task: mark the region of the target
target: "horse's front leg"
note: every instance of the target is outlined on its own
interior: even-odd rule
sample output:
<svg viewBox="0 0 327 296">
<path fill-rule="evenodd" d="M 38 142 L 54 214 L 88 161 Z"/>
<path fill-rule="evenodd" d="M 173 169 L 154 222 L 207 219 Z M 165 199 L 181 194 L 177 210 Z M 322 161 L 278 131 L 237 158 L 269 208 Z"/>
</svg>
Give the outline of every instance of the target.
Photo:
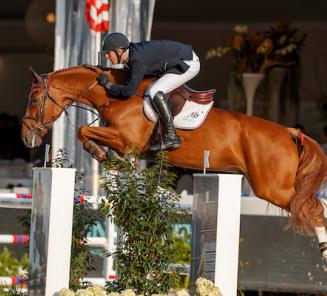
<svg viewBox="0 0 327 296">
<path fill-rule="evenodd" d="M 102 161 L 108 158 L 107 152 L 104 149 L 102 145 L 106 146 L 115 150 L 115 151 L 123 153 L 125 148 L 123 141 L 119 138 L 119 132 L 115 128 L 109 127 L 80 126 L 77 136 L 78 138 L 83 144 L 84 149 L 90 153 L 92 157 L 99 161 Z M 108 154 L 112 157 L 116 157 L 116 154 L 109 150 Z"/>
</svg>

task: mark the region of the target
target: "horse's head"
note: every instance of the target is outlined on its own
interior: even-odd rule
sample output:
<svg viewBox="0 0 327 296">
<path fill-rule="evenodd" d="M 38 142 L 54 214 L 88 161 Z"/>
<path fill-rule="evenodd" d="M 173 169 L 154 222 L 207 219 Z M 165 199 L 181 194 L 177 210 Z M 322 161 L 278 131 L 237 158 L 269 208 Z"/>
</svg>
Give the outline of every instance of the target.
<svg viewBox="0 0 327 296">
<path fill-rule="evenodd" d="M 108 109 L 109 101 L 111 108 L 118 101 L 107 96 L 106 92 L 102 86 L 97 86 L 97 82 L 96 78 L 103 70 L 89 65 L 84 65 L 60 70 L 47 74 L 38 74 L 30 67 L 34 79 L 29 95 L 28 106 L 23 121 L 21 136 L 25 145 L 30 148 L 36 147 L 42 145 L 42 139 L 51 128 L 53 124 L 60 116 L 72 103 L 76 102 L 87 105 L 98 110 L 100 113 Z M 117 70 L 113 71 L 109 69 L 108 73 L 110 81 L 117 84 L 126 84 L 127 76 L 127 71 Z M 123 115 L 115 109 L 116 111 L 111 111 L 110 116 L 118 114 Z M 109 118 L 104 117 L 109 116 L 108 112 L 103 117 L 109 122 Z"/>
<path fill-rule="evenodd" d="M 49 80 L 48 74 L 38 75 L 31 67 L 30 69 L 34 78 L 33 80 L 31 90 L 29 94 L 27 110 L 23 119 L 23 124 L 21 134 L 22 139 L 25 145 L 30 148 L 36 147 L 42 145 L 42 139 L 47 133 L 52 126 L 54 121 L 59 117 L 64 110 L 63 106 L 54 99 L 49 92 L 48 84 Z"/>
</svg>

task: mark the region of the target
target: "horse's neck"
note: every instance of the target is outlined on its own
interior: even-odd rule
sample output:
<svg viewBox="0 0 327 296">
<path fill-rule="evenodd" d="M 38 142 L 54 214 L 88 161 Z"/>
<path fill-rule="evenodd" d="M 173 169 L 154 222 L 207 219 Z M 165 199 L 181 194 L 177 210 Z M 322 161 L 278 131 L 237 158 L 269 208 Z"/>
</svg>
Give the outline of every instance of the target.
<svg viewBox="0 0 327 296">
<path fill-rule="evenodd" d="M 107 97 L 103 88 L 94 84 L 96 81 L 96 77 L 101 73 L 101 69 L 86 67 L 74 67 L 58 71 L 51 73 L 51 77 L 50 80 L 55 89 L 61 90 L 62 94 L 61 97 L 63 105 L 67 105 L 77 101 L 83 104 L 96 108 L 104 105 L 110 98 Z M 106 73 L 108 73 L 110 81 L 116 84 L 126 84 L 128 73 L 128 71 L 119 69 L 107 69 Z M 142 97 L 147 87 L 153 81 L 153 77 L 143 80 L 136 93 L 136 96 Z"/>
<path fill-rule="evenodd" d="M 109 79 L 112 82 L 116 84 L 126 84 L 128 76 L 128 71 L 123 69 L 108 69 Z M 140 85 L 137 90 L 136 93 L 137 96 L 142 96 L 149 85 L 154 79 L 154 77 L 150 78 L 145 78 Z"/>
<path fill-rule="evenodd" d="M 97 73 L 85 67 L 75 67 L 73 68 L 69 68 L 65 70 L 61 70 L 53 73 L 50 77 L 50 85 L 57 91 L 61 93 L 59 97 L 63 105 L 67 105 L 76 102 L 76 101 L 93 107 L 97 103 L 89 98 L 91 98 L 90 93 L 94 91 L 94 87 L 96 86 L 96 82 Z"/>
</svg>

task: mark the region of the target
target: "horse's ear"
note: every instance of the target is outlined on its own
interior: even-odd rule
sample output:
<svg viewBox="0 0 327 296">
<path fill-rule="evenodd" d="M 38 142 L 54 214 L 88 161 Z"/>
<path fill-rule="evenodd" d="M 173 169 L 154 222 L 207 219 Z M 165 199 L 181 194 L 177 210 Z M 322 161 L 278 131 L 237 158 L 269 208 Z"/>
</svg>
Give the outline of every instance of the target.
<svg viewBox="0 0 327 296">
<path fill-rule="evenodd" d="M 43 83 L 43 81 L 42 77 L 38 74 L 37 73 L 31 66 L 29 68 L 34 78 L 41 84 Z"/>
</svg>

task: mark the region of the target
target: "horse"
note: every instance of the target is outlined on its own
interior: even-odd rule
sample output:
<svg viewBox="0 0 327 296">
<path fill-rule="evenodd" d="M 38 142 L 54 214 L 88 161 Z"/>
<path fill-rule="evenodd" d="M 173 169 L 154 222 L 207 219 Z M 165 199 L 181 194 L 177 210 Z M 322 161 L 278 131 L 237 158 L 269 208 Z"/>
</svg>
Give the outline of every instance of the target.
<svg viewBox="0 0 327 296">
<path fill-rule="evenodd" d="M 295 129 L 287 127 L 259 118 L 216 108 L 212 108 L 201 126 L 192 130 L 177 129 L 177 133 L 181 139 L 181 148 L 168 152 L 169 162 L 174 166 L 198 170 L 203 168 L 203 154 L 205 150 L 210 150 L 210 171 L 239 172 L 246 176 L 256 196 L 287 211 L 292 225 L 297 230 L 304 233 L 317 235 L 322 256 L 327 258 L 327 236 L 324 215 L 324 207 L 317 193 L 327 177 L 327 160 L 319 144 L 310 137 Z M 103 69 L 82 65 L 39 75 L 31 68 L 33 79 L 27 109 L 23 121 L 21 136 L 26 146 L 31 148 L 41 145 L 43 138 L 53 124 L 72 103 L 78 102 L 95 108 L 107 125 L 102 127 L 88 126 L 80 126 L 77 136 L 85 148 L 95 158 L 100 161 L 108 158 L 104 146 L 122 155 L 129 153 L 132 146 L 140 151 L 146 150 L 156 124 L 148 119 L 143 113 L 143 95 L 153 78 L 145 78 L 134 96 L 124 100 L 108 97 L 103 87 L 98 84 L 96 78 Z M 122 84 L 126 83 L 127 71 L 107 68 L 107 74 L 111 82 Z"/>
</svg>

